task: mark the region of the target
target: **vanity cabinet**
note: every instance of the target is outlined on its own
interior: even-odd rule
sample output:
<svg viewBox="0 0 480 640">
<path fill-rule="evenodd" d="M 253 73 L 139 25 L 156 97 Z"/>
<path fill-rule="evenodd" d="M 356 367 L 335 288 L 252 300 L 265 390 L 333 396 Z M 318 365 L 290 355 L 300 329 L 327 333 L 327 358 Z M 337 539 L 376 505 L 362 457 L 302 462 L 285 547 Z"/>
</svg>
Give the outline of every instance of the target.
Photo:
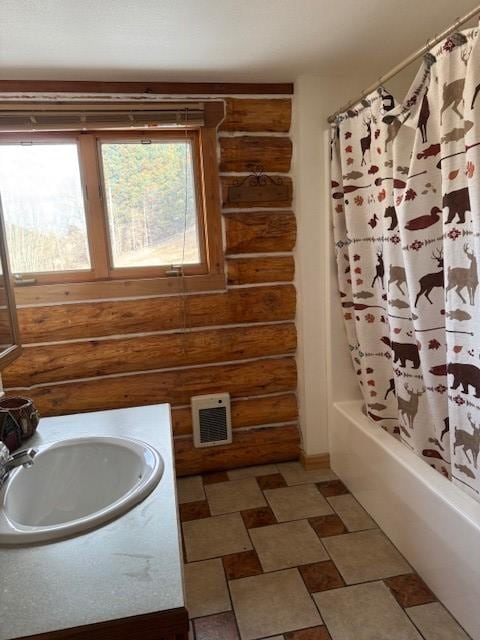
<svg viewBox="0 0 480 640">
<path fill-rule="evenodd" d="M 183 587 L 183 562 L 176 494 L 170 408 L 167 404 L 155 405 L 46 418 L 42 419 L 36 432 L 29 442 L 29 446 L 36 448 L 77 438 L 102 437 L 128 438 L 147 443 L 159 453 L 164 463 L 164 471 L 159 483 L 147 497 L 123 515 L 82 534 L 41 544 L 0 546 L 0 640 L 188 640 L 188 620 Z"/>
<path fill-rule="evenodd" d="M 188 633 L 188 615 L 185 609 L 179 610 L 166 611 L 103 623 L 101 623 L 32 636 L 24 636 L 11 640 L 189 640 Z"/>
</svg>

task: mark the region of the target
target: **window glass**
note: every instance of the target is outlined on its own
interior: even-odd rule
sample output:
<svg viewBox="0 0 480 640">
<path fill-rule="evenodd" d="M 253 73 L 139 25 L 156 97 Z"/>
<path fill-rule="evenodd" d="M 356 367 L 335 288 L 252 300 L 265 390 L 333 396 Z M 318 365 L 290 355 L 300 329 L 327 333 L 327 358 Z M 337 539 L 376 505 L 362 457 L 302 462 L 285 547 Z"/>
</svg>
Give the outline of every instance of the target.
<svg viewBox="0 0 480 640">
<path fill-rule="evenodd" d="M 193 169 L 192 148 L 190 141 L 147 141 L 143 142 L 102 142 L 101 147 L 105 196 L 110 239 L 112 266 L 118 268 L 195 264 L 201 261 Z"/>
<path fill-rule="evenodd" d="M 35 273 L 91 269 L 77 146 L 75 143 L 59 144 L 0 144 L 0 190 L 3 206 L 10 260 L 13 273 Z"/>
</svg>

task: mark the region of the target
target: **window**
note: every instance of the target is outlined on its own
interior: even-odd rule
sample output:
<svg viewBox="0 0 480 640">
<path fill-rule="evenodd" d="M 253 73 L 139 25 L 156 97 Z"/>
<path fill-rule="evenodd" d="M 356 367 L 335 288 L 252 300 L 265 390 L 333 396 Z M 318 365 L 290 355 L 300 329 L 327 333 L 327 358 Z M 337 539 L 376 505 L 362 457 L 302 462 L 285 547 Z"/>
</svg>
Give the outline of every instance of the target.
<svg viewBox="0 0 480 640">
<path fill-rule="evenodd" d="M 185 276 L 203 276 L 223 272 L 218 204 L 218 175 L 206 158 L 207 141 L 215 146 L 215 130 L 185 129 L 173 131 L 97 131 L 77 133 L 45 133 L 5 134 L 0 137 L 0 186 L 11 265 L 18 284 L 50 284 L 140 279 L 166 278 L 183 272 Z"/>
</svg>

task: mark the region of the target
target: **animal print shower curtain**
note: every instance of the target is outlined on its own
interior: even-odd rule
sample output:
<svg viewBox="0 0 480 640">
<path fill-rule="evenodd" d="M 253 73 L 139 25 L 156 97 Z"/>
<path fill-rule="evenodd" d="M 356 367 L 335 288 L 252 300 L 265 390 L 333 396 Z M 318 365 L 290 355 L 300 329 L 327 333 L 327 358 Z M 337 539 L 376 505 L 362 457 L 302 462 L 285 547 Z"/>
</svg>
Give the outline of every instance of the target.
<svg viewBox="0 0 480 640">
<path fill-rule="evenodd" d="M 335 242 L 341 300 L 351 354 L 370 419 L 396 437 L 433 467 L 480 500 L 480 300 L 478 264 L 480 253 L 480 45 L 477 28 L 453 35 L 428 54 L 403 104 L 382 88 L 349 112 L 340 115 L 332 127 L 332 196 Z"/>
</svg>

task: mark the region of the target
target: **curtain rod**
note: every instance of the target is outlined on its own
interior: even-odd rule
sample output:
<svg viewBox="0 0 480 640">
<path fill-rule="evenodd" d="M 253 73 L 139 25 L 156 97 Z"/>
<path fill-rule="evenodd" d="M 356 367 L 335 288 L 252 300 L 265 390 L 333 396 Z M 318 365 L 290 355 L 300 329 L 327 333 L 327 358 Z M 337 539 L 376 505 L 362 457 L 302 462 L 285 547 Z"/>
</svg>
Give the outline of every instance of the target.
<svg viewBox="0 0 480 640">
<path fill-rule="evenodd" d="M 429 51 L 434 46 L 454 32 L 457 28 L 470 20 L 480 13 L 480 4 L 463 17 L 456 20 L 453 24 L 431 40 L 427 41 L 425 45 L 413 53 L 381 77 L 361 93 L 360 96 L 350 101 L 328 117 L 328 122 L 333 123 L 338 115 L 348 110 L 378 88 L 383 84 L 407 67 L 417 59 Z"/>
</svg>

